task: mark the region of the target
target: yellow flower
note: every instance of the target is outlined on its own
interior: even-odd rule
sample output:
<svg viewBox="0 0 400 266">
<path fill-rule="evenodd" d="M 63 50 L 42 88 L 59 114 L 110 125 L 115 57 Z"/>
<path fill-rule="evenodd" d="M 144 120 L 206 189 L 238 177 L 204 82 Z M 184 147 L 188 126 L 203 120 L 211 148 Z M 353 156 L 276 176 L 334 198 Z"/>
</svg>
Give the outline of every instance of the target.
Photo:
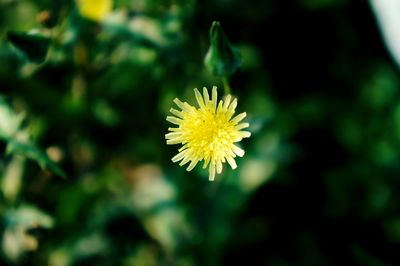
<svg viewBox="0 0 400 266">
<path fill-rule="evenodd" d="M 182 144 L 183 146 L 179 149 L 179 153 L 172 158 L 173 162 L 181 161 L 178 165 L 183 166 L 190 161 L 187 171 L 191 171 L 197 163 L 204 160 L 203 168 L 209 167 L 209 180 L 213 182 L 216 171 L 219 175 L 222 171 L 223 163 L 228 162 L 233 170 L 237 167 L 235 160 L 236 155 L 242 157 L 245 151 L 233 144 L 240 141 L 244 138 L 250 137 L 250 132 L 240 130 L 248 127 L 249 123 L 239 123 L 246 115 L 246 113 L 241 113 L 232 118 L 235 112 L 237 104 L 237 100 L 228 95 L 224 100 L 220 100 L 217 106 L 217 89 L 214 85 L 212 89 L 212 97 L 210 100 L 207 88 L 203 87 L 203 96 L 197 89 L 193 89 L 199 106 L 198 109 L 176 98 L 174 101 L 181 111 L 172 108 L 170 112 L 176 116 L 167 116 L 167 121 L 179 126 L 175 128 L 169 128 L 170 133 L 166 134 L 167 144 Z"/>
<path fill-rule="evenodd" d="M 87 18 L 95 21 L 99 21 L 103 20 L 108 13 L 112 10 L 112 6 L 113 2 L 112 0 L 76 0 L 77 5 L 80 15 Z"/>
</svg>

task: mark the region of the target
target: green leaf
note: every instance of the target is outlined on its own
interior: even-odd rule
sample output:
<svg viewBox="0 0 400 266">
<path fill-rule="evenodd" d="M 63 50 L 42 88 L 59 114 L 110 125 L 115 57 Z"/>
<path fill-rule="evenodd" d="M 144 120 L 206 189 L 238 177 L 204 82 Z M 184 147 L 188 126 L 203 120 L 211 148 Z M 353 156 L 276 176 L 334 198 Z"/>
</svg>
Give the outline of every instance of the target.
<svg viewBox="0 0 400 266">
<path fill-rule="evenodd" d="M 39 34 L 35 33 L 30 33 L 14 31 L 7 31 L 7 38 L 10 43 L 20 51 L 31 61 L 37 63 L 41 63 L 45 60 L 50 43 L 50 39 Z"/>
<path fill-rule="evenodd" d="M 12 139 L 8 143 L 6 149 L 6 153 L 11 154 L 11 153 L 15 154 L 19 154 L 34 160 L 44 169 L 47 169 L 59 176 L 65 178 L 66 176 L 65 172 L 54 162 L 50 159 L 46 153 L 42 151 L 34 145 L 29 143 L 24 143 L 20 141 Z"/>
<path fill-rule="evenodd" d="M 237 48 L 232 45 L 224 33 L 221 26 L 219 22 L 214 21 L 211 27 L 210 32 L 210 38 L 211 44 L 204 61 L 206 66 L 214 75 L 219 76 L 225 76 L 232 75 L 239 67 L 241 63 L 241 58 Z"/>
</svg>

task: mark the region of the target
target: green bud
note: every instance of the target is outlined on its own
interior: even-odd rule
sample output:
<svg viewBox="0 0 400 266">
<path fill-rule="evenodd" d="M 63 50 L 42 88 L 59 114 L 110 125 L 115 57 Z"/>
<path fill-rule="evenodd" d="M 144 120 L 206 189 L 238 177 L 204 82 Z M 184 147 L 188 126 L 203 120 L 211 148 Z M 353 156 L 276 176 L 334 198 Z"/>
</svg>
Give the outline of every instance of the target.
<svg viewBox="0 0 400 266">
<path fill-rule="evenodd" d="M 210 47 L 205 57 L 204 62 L 206 66 L 214 75 L 219 76 L 228 76 L 233 74 L 241 64 L 241 58 L 237 48 L 232 45 L 224 33 L 221 26 L 219 22 L 213 21 L 210 31 Z"/>
</svg>

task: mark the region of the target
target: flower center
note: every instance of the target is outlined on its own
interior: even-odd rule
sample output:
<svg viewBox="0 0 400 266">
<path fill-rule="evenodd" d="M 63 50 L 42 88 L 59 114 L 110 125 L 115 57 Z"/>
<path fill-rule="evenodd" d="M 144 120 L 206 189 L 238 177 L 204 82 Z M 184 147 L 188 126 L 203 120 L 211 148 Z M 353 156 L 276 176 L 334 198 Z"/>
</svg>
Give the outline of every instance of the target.
<svg viewBox="0 0 400 266">
<path fill-rule="evenodd" d="M 202 114 L 194 121 L 192 129 L 192 137 L 190 143 L 192 147 L 207 154 L 209 153 L 213 153 L 224 148 L 228 145 L 229 135 L 228 137 L 229 126 L 227 122 L 223 117 L 219 116 L 214 113 L 207 112 Z"/>
</svg>

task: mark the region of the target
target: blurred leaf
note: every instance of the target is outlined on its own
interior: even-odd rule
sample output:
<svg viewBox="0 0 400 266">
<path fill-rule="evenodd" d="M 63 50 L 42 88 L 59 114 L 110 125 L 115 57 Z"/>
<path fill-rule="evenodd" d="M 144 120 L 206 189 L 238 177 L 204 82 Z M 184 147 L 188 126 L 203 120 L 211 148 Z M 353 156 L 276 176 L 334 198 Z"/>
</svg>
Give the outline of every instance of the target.
<svg viewBox="0 0 400 266">
<path fill-rule="evenodd" d="M 24 205 L 15 210 L 9 210 L 5 215 L 6 222 L 7 226 L 14 226 L 35 227 L 42 227 L 48 229 L 53 228 L 54 222 L 51 217 L 35 207 L 26 205 Z"/>
<path fill-rule="evenodd" d="M 42 63 L 45 59 L 50 43 L 50 39 L 39 34 L 35 33 L 30 33 L 14 31 L 7 31 L 7 38 L 9 42 L 10 42 L 30 60 L 38 64 Z"/>
<path fill-rule="evenodd" d="M 365 78 L 364 82 L 361 86 L 360 95 L 361 100 L 367 104 L 368 106 L 377 111 L 382 110 L 390 104 L 396 99 L 396 95 L 399 83 L 397 75 L 393 68 L 389 64 L 378 63 L 374 68 L 369 75 Z"/>
<path fill-rule="evenodd" d="M 14 202 L 18 195 L 20 191 L 22 184 L 22 178 L 24 170 L 24 166 L 26 159 L 20 156 L 13 156 L 10 161 L 7 165 L 2 174 L 2 178 L 0 182 L 0 189 L 3 194 L 5 199 L 10 202 Z"/>
<path fill-rule="evenodd" d="M 324 9 L 340 6 L 348 3 L 348 1 L 346 0 L 301 0 L 300 2 L 303 7 L 307 9 L 315 10 Z"/>
<path fill-rule="evenodd" d="M 96 100 L 93 106 L 92 110 L 97 119 L 105 125 L 109 127 L 112 127 L 116 125 L 119 121 L 119 117 L 118 113 L 114 110 L 112 106 L 109 105 L 107 101 L 99 99 L 100 100 Z"/>
<path fill-rule="evenodd" d="M 214 75 L 219 76 L 223 76 L 232 75 L 239 67 L 241 63 L 241 58 L 239 53 L 237 49 L 233 46 L 231 44 L 226 36 L 223 31 L 221 26 L 219 22 L 214 21 L 211 27 L 210 32 L 210 38 L 211 44 L 205 58 L 205 65 Z"/>
<path fill-rule="evenodd" d="M 10 140 L 7 145 L 6 152 L 10 154 L 11 153 L 19 154 L 27 157 L 36 161 L 41 167 L 49 170 L 59 176 L 65 178 L 66 176 L 65 172 L 42 151 L 32 144 L 28 143 L 24 143 L 17 140 Z"/>
<path fill-rule="evenodd" d="M 7 140 L 11 138 L 17 131 L 25 115 L 21 114 L 16 114 L 9 105 L 4 97 L 0 96 L 0 139 Z"/>
<path fill-rule="evenodd" d="M 24 117 L 24 114 L 16 114 L 9 105 L 6 101 L 4 97 L 0 96 L 0 139 L 7 141 L 7 147 L 6 152 L 20 154 L 27 157 L 37 161 L 41 167 L 49 170 L 62 177 L 66 176 L 62 169 L 47 156 L 48 155 L 36 147 L 32 144 L 26 143 L 16 139 L 16 134 L 19 133 L 21 123 Z"/>
<path fill-rule="evenodd" d="M 371 266 L 388 266 L 390 265 L 379 259 L 370 254 L 367 250 L 363 249 L 360 245 L 356 245 L 352 247 L 352 251 L 356 259 L 360 264 L 360 265 Z"/>
<path fill-rule="evenodd" d="M 11 209 L 7 210 L 4 216 L 5 231 L 4 232 L 2 242 L 2 247 L 5 254 L 10 260 L 16 261 L 24 252 L 36 250 L 39 244 L 37 238 L 29 233 L 30 229 L 43 228 L 49 229 L 53 227 L 54 223 L 53 219 L 51 217 L 35 207 L 24 205 L 16 209 Z"/>
</svg>

